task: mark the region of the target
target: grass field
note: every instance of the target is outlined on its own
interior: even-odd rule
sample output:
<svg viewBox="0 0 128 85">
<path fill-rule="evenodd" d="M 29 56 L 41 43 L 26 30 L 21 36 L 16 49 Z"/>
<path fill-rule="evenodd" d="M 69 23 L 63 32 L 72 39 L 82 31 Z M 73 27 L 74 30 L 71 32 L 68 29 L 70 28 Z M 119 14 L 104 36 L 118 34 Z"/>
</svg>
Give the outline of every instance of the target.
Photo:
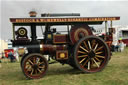
<svg viewBox="0 0 128 85">
<path fill-rule="evenodd" d="M 71 67 L 67 65 L 62 66 L 62 65 L 58 63 L 49 65 L 49 69 L 47 73 L 44 78 L 33 80 L 27 80 L 23 74 L 20 67 L 20 63 L 16 62 L 17 63 L 12 63 L 5 61 L 2 64 L 1 62 L 2 67 L 0 67 L 0 85 L 128 85 L 128 48 L 126 48 L 122 53 L 118 52 L 119 53 L 113 53 L 113 55 L 110 61 L 105 69 L 101 72 L 90 74 L 84 74 L 79 71 L 74 69 Z"/>
</svg>

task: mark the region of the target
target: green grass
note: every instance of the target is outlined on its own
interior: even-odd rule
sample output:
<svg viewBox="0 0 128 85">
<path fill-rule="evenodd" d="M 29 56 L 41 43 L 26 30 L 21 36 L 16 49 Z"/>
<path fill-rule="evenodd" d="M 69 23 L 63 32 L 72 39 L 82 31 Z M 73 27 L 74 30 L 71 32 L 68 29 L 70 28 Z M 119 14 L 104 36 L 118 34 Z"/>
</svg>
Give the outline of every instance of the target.
<svg viewBox="0 0 128 85">
<path fill-rule="evenodd" d="M 71 67 L 67 65 L 62 66 L 62 65 L 58 63 L 52 64 L 49 65 L 49 69 L 47 73 L 43 78 L 34 80 L 27 80 L 23 74 L 20 67 L 20 63 L 17 62 L 13 63 L 12 63 L 5 61 L 1 63 L 2 67 L 0 69 L 0 85 L 128 85 L 128 48 L 126 48 L 122 53 L 120 52 L 113 53 L 113 55 L 110 61 L 105 69 L 101 72 L 99 72 L 91 74 L 84 74 L 79 71 L 74 69 Z"/>
</svg>

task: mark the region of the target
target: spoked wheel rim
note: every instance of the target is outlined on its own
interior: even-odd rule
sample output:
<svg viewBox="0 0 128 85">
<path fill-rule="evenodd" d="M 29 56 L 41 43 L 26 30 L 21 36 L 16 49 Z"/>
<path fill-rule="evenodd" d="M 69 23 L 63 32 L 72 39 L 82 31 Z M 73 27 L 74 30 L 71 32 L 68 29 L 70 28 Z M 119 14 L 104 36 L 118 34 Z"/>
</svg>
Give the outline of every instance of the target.
<svg viewBox="0 0 128 85">
<path fill-rule="evenodd" d="M 110 56 L 109 53 L 110 55 L 109 49 L 105 42 L 100 38 L 95 36 L 87 36 L 89 37 L 82 38 L 77 44 L 75 50 L 74 56 L 76 65 L 78 66 L 78 68 L 84 72 L 88 72 L 88 73 L 101 71 L 106 65 L 108 62 L 108 60 Z"/>
<path fill-rule="evenodd" d="M 28 55 L 23 61 L 23 63 L 22 68 L 24 69 L 22 69 L 26 77 L 30 79 L 36 79 L 40 78 L 44 76 L 48 68 L 48 64 L 47 60 L 43 57 L 43 55 L 36 53 L 35 53 Z"/>
</svg>

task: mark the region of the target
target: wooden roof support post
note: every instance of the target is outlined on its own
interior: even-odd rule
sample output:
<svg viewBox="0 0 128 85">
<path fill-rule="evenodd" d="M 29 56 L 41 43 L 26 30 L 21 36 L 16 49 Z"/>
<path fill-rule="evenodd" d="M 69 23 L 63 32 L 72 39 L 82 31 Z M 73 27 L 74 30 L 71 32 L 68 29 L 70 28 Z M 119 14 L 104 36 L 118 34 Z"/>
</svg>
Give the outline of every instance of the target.
<svg viewBox="0 0 128 85">
<path fill-rule="evenodd" d="M 112 20 L 110 25 L 112 29 L 113 26 L 111 25 L 113 25 Z"/>
<path fill-rule="evenodd" d="M 67 25 L 68 35 L 69 33 L 70 29 L 69 31 L 69 25 Z"/>
<path fill-rule="evenodd" d="M 104 38 L 106 42 L 107 29 L 107 21 L 105 21 L 105 37 Z"/>
<path fill-rule="evenodd" d="M 31 24 L 31 35 L 32 41 L 35 41 L 37 37 L 36 34 L 36 25 L 35 24 Z"/>
<path fill-rule="evenodd" d="M 15 28 L 14 24 L 12 24 L 12 28 L 13 36 L 13 40 L 15 40 Z"/>
<path fill-rule="evenodd" d="M 105 35 L 107 32 L 107 21 L 105 21 Z"/>
</svg>

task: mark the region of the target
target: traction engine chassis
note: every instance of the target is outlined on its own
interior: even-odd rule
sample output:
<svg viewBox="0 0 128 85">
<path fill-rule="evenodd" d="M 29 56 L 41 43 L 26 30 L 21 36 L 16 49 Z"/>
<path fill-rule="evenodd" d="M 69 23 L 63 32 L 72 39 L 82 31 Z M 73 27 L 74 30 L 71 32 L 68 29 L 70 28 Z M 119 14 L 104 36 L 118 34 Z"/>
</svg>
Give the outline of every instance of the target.
<svg viewBox="0 0 128 85">
<path fill-rule="evenodd" d="M 13 41 L 12 39 L 13 46 L 22 46 L 26 48 L 28 52 L 22 57 L 21 63 L 21 67 L 24 74 L 27 78 L 32 79 L 37 79 L 43 77 L 46 73 L 48 69 L 48 58 L 47 60 L 45 56 L 47 55 L 51 58 L 61 63 L 62 64 L 68 64 L 74 68 L 86 73 L 91 73 L 98 72 L 104 69 L 108 62 L 110 58 L 111 54 L 110 48 L 111 44 L 111 40 L 109 39 L 108 41 L 107 36 L 104 36 L 104 39 L 98 36 L 94 35 L 90 26 L 88 25 L 102 24 L 105 20 L 105 22 L 115 20 L 119 20 L 119 17 L 87 17 L 67 18 L 51 18 L 47 17 L 49 18 L 11 18 L 10 20 L 13 24 Z M 66 34 L 61 34 L 56 31 L 56 28 L 53 29 L 50 27 L 55 25 L 66 25 L 67 27 L 68 33 Z M 45 30 L 43 34 L 44 38 L 40 39 L 37 39 L 37 35 L 36 32 L 37 26 L 45 26 Z M 31 32 L 31 38 L 28 38 L 28 34 L 27 30 L 24 26 L 30 26 Z M 15 26 L 22 26 L 16 32 L 15 30 Z"/>
</svg>

